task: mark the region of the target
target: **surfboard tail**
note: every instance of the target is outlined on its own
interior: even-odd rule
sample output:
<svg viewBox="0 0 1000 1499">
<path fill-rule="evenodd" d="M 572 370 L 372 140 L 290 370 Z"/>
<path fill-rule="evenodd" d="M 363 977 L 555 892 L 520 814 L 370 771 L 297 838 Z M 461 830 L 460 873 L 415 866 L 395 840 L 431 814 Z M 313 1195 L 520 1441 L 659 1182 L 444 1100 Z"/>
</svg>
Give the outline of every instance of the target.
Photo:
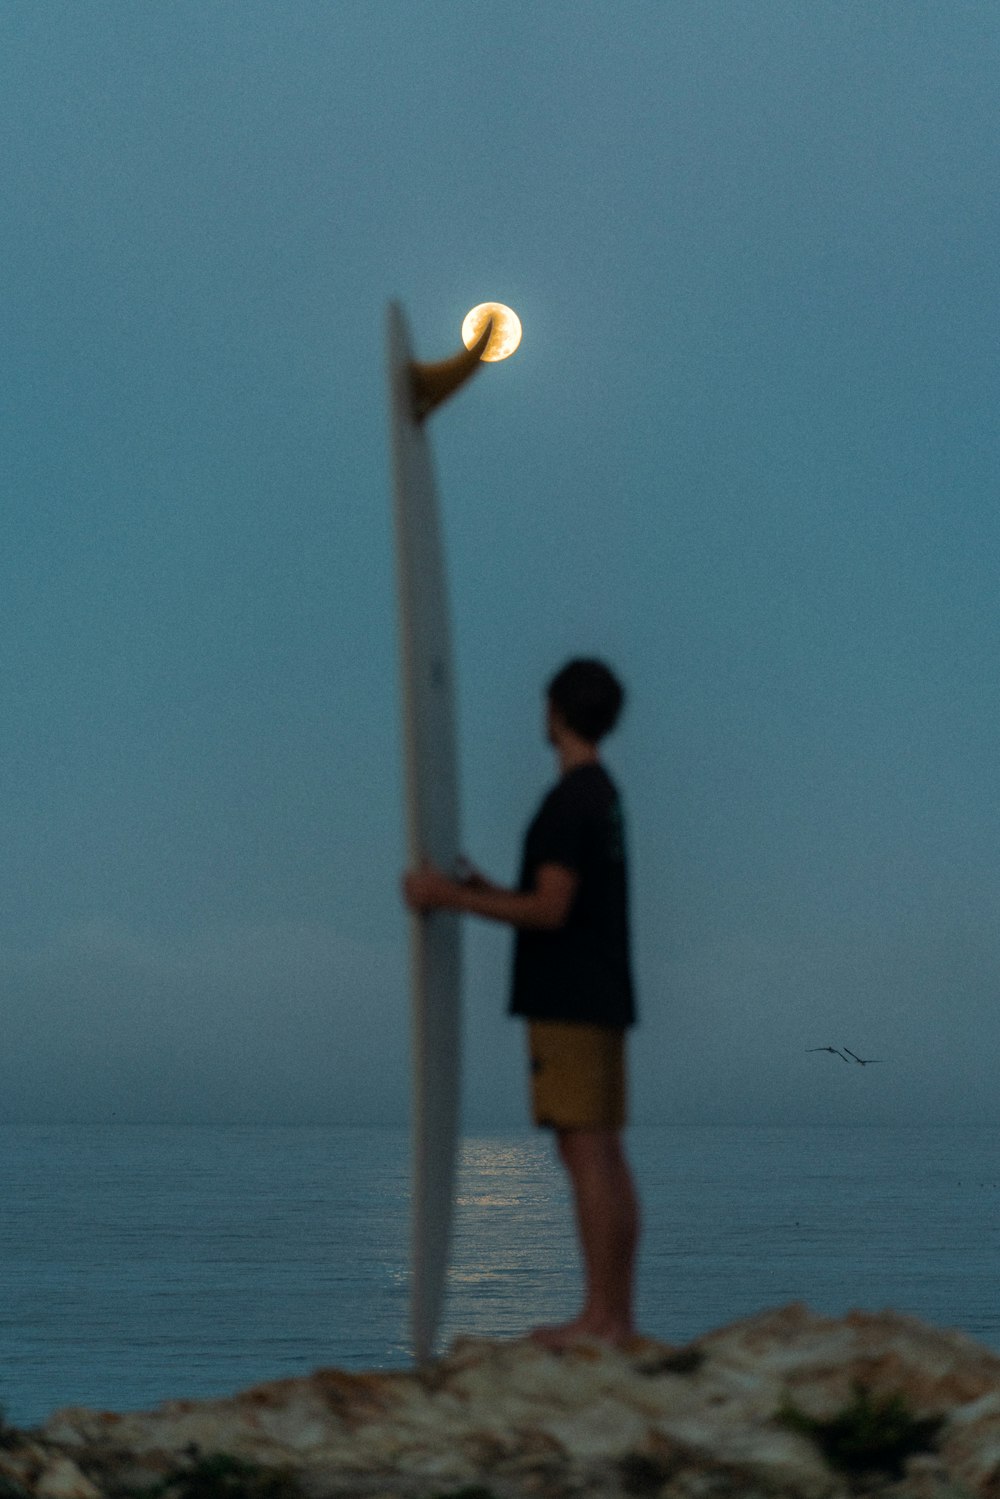
<svg viewBox="0 0 1000 1499">
<path fill-rule="evenodd" d="M 412 956 L 414 985 L 413 1044 L 414 1083 L 412 1118 L 412 1269 L 410 1323 L 415 1361 L 422 1365 L 433 1359 L 445 1301 L 453 1226 L 461 1085 L 460 1005 L 461 933 L 459 918 L 452 913 L 436 913 L 431 922 L 421 922 Z"/>
</svg>

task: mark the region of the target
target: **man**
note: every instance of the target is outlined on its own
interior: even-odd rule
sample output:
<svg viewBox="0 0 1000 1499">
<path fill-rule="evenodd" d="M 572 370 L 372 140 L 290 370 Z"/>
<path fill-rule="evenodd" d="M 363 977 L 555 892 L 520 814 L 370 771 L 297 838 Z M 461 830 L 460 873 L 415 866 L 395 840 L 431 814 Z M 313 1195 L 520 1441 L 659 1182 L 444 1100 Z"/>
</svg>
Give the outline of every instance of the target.
<svg viewBox="0 0 1000 1499">
<path fill-rule="evenodd" d="M 609 669 L 599 661 L 580 659 L 567 663 L 547 685 L 546 733 L 559 762 L 560 778 L 544 799 L 526 834 L 518 889 L 500 887 L 475 872 L 459 881 L 428 864 L 404 877 L 406 902 L 417 912 L 445 908 L 507 923 L 516 931 L 510 1012 L 527 1018 L 535 1123 L 554 1129 L 559 1153 L 570 1180 L 585 1276 L 585 1298 L 579 1315 L 567 1324 L 536 1329 L 531 1336 L 555 1349 L 587 1336 L 621 1346 L 635 1336 L 633 1313 L 634 1264 L 639 1230 L 638 1200 L 620 1136 L 625 1122 L 624 1039 L 635 1015 L 629 953 L 626 867 L 620 803 L 616 788 L 600 761 L 599 745 L 619 719 L 624 690 Z"/>
</svg>

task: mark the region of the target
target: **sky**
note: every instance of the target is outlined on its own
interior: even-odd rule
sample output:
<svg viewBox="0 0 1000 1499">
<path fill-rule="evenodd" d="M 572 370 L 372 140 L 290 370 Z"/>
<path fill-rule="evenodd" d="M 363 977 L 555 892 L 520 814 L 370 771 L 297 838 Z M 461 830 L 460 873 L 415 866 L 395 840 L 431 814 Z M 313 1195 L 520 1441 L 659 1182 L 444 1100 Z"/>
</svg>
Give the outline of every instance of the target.
<svg viewBox="0 0 1000 1499">
<path fill-rule="evenodd" d="M 0 360 L 0 816 L 0 1122 L 405 1122 L 408 1105 L 408 1016 L 398 669 L 383 359 L 385 303 L 401 299 L 423 359 L 453 353 L 467 308 L 497 298 L 522 317 L 524 342 L 435 415 L 433 426 L 456 636 L 465 838 L 470 856 L 499 880 L 514 879 L 523 829 L 555 773 L 541 730 L 542 684 L 572 654 L 603 656 L 627 682 L 629 710 L 605 751 L 627 806 L 640 1023 L 631 1043 L 633 1117 L 646 1123 L 1000 1123 L 1000 891 L 997 345 L 1000 13 L 993 0 L 632 0 L 422 0 L 172 0 L 7 0 L 0 10 L 0 135 L 5 143 Z M 525 1120 L 522 1034 L 505 1015 L 509 934 L 470 923 L 466 933 L 465 1127 L 502 1130 Z M 886 1060 L 865 1069 L 805 1048 L 830 1044 Z"/>
</svg>

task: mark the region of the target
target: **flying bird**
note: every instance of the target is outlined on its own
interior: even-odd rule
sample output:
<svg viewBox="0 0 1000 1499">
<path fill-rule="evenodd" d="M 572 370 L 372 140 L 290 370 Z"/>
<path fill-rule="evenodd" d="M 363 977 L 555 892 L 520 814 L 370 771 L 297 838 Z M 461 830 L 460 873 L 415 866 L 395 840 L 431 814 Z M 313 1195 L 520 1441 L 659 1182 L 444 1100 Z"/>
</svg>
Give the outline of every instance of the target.
<svg viewBox="0 0 1000 1499">
<path fill-rule="evenodd" d="M 848 1048 L 844 1047 L 844 1051 L 857 1063 L 863 1066 L 881 1062 L 885 1059 L 862 1059 L 855 1054 Z"/>
<path fill-rule="evenodd" d="M 832 1046 L 823 1046 L 815 1048 L 806 1048 L 807 1052 L 814 1052 L 823 1051 L 832 1053 L 838 1056 L 847 1063 L 848 1058 L 844 1055 L 842 1051 Z"/>
</svg>

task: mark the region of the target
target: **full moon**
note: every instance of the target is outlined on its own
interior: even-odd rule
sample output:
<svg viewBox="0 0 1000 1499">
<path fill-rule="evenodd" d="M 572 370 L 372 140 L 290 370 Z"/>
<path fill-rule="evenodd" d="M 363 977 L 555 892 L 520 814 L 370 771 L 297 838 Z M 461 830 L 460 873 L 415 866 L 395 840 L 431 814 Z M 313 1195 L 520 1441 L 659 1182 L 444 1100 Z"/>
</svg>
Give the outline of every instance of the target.
<svg viewBox="0 0 1000 1499">
<path fill-rule="evenodd" d="M 462 325 L 461 336 L 466 347 L 471 348 L 481 334 L 489 319 L 493 318 L 493 329 L 487 346 L 480 358 L 486 362 L 496 362 L 508 357 L 518 348 L 522 335 L 521 322 L 511 308 L 496 302 L 487 302 L 474 307 L 466 316 Z"/>
</svg>

